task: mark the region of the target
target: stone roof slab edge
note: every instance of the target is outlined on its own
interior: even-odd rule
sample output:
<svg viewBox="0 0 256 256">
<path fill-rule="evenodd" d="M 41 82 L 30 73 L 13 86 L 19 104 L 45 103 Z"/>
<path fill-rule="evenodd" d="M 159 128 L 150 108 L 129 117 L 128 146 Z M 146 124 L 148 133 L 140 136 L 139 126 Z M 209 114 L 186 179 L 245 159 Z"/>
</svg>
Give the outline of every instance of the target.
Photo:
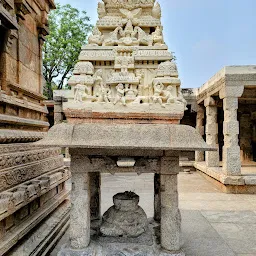
<svg viewBox="0 0 256 256">
<path fill-rule="evenodd" d="M 54 146 L 74 148 L 97 149 L 119 149 L 125 150 L 136 149 L 157 150 L 161 151 L 165 150 L 178 151 L 212 151 L 217 150 L 207 144 L 199 134 L 193 127 L 184 125 L 154 124 L 95 124 L 91 123 L 85 124 L 73 124 L 62 123 L 53 126 L 49 131 L 46 137 L 34 144 L 45 146 Z"/>
</svg>

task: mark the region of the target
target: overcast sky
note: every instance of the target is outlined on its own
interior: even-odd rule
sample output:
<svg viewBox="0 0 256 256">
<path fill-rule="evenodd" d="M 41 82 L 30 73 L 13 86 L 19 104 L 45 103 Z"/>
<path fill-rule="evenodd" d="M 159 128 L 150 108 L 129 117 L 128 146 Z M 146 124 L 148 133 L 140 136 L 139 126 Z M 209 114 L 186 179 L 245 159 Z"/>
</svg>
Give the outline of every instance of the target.
<svg viewBox="0 0 256 256">
<path fill-rule="evenodd" d="M 224 66 L 229 65 L 245 65 L 256 64 L 256 0 L 158 0 L 162 8 L 162 23 L 164 27 L 164 31 L 165 41 L 171 51 L 175 52 L 176 57 L 183 88 L 199 87 Z M 91 23 L 95 24 L 97 17 L 97 6 L 98 0 L 58 0 L 57 2 L 64 4 L 68 3 L 81 10 L 85 10 L 91 18 Z"/>
</svg>

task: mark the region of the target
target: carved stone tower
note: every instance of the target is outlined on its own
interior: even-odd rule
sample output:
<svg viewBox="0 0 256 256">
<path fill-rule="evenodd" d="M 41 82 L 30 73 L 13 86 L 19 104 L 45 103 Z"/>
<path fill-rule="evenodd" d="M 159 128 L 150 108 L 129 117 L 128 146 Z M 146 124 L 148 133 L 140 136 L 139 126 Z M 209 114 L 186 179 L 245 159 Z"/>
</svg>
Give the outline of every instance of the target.
<svg viewBox="0 0 256 256">
<path fill-rule="evenodd" d="M 182 117 L 186 106 L 186 102 L 181 94 L 177 68 L 172 55 L 164 41 L 163 34 L 163 28 L 161 24 L 161 9 L 159 4 L 153 0 L 104 0 L 98 3 L 98 14 L 99 18 L 93 32 L 89 37 L 88 44 L 82 48 L 80 55 L 72 76 L 68 82 L 72 89 L 65 96 L 69 100 L 62 106 L 69 122 L 89 122 L 109 120 L 121 122 L 170 123 L 178 123 Z"/>
</svg>

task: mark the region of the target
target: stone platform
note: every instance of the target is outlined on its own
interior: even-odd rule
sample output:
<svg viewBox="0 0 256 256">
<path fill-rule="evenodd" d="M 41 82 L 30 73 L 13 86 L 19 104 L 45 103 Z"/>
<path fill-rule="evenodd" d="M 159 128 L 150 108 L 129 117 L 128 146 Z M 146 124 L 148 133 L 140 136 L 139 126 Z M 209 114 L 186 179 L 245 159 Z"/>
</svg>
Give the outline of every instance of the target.
<svg viewBox="0 0 256 256">
<path fill-rule="evenodd" d="M 182 247 L 187 256 L 256 256 L 256 195 L 247 195 L 227 194 L 223 193 L 215 186 L 210 182 L 205 179 L 197 172 L 191 172 L 191 174 L 179 173 L 179 191 L 180 205 L 182 220 L 182 232 L 184 243 Z M 153 206 L 152 202 L 153 192 L 153 182 L 154 176 L 151 174 L 143 174 L 139 176 L 135 174 L 121 174 L 117 175 L 105 174 L 102 177 L 102 195 L 104 202 L 102 205 L 102 213 L 112 205 L 112 196 L 121 190 L 131 190 L 137 193 L 141 199 L 141 205 L 149 217 L 153 217 Z M 59 242 L 50 256 L 56 256 L 62 245 L 68 242 L 68 230 Z"/>
<path fill-rule="evenodd" d="M 160 249 L 160 229 L 159 224 L 152 220 L 149 220 L 149 227 L 147 231 L 141 235 L 135 238 L 121 237 L 108 237 L 93 235 L 93 232 L 91 232 L 91 242 L 89 247 L 85 250 L 71 250 L 68 243 L 64 244 L 57 256 L 185 256 L 184 252 L 173 252 L 173 253 L 162 251 Z"/>
</svg>

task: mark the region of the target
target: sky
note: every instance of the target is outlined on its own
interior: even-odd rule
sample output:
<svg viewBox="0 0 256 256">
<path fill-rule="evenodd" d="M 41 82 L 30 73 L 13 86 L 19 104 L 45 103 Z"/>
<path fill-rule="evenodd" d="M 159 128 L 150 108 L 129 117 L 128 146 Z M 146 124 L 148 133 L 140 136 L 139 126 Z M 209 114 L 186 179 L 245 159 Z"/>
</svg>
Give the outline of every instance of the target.
<svg viewBox="0 0 256 256">
<path fill-rule="evenodd" d="M 200 87 L 216 73 L 225 66 L 232 65 L 249 65 L 256 64 L 256 0 L 158 0 L 162 8 L 162 24 L 164 28 L 164 39 L 170 51 L 174 52 L 183 88 L 193 88 Z M 94 25 L 97 19 L 97 6 L 98 0 L 57 0 L 61 4 L 70 4 L 77 9 L 87 11 L 88 16 L 91 17 L 91 23 Z"/>
</svg>

